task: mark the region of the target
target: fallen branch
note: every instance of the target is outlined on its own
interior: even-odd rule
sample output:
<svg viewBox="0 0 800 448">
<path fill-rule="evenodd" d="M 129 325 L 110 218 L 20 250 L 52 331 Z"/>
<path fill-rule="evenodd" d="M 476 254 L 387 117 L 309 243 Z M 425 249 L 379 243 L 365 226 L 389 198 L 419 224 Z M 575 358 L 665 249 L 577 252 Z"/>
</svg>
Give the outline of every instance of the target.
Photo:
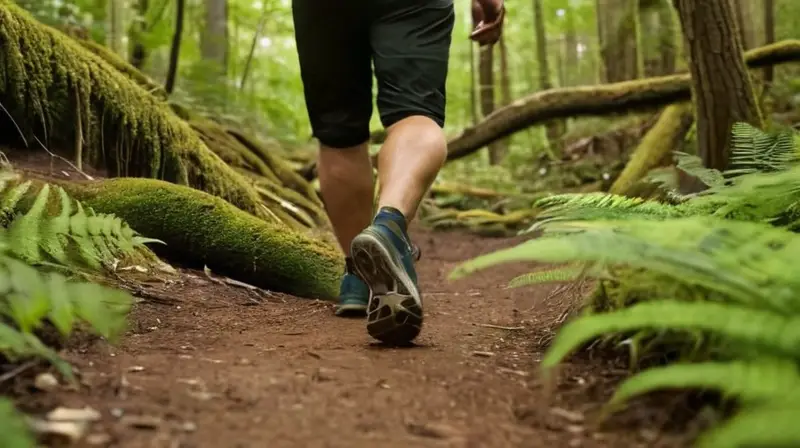
<svg viewBox="0 0 800 448">
<path fill-rule="evenodd" d="M 466 129 L 458 136 L 448 142 L 448 161 L 466 156 L 495 141 L 536 124 L 558 118 L 653 110 L 672 103 L 689 100 L 691 96 L 689 73 L 601 85 L 553 89 L 540 92 L 518 100 L 495 111 L 475 126 Z M 749 68 L 759 68 L 787 62 L 800 60 L 800 40 L 785 40 L 780 42 L 751 50 L 744 54 Z"/>
</svg>

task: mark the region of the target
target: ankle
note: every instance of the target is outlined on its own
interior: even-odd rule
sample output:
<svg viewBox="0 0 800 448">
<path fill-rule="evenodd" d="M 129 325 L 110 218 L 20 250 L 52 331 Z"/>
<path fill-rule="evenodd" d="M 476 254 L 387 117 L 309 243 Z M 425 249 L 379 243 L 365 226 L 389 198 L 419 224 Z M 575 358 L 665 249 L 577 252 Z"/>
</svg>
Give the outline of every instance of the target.
<svg viewBox="0 0 800 448">
<path fill-rule="evenodd" d="M 350 255 L 345 258 L 345 275 L 356 275 L 356 271 L 353 259 Z"/>
<path fill-rule="evenodd" d="M 391 222 L 397 225 L 400 229 L 404 238 L 405 238 L 407 242 L 410 241 L 408 235 L 408 226 L 406 217 L 399 209 L 389 206 L 382 206 L 376 215 L 373 220 L 373 224 L 386 224 Z"/>
</svg>

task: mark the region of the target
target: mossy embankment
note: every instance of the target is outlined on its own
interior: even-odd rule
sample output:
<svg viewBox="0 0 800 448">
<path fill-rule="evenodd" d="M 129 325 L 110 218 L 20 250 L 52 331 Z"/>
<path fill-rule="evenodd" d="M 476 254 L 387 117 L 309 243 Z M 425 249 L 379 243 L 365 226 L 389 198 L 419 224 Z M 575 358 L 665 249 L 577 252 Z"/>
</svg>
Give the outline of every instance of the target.
<svg viewBox="0 0 800 448">
<path fill-rule="evenodd" d="M 58 30 L 39 23 L 18 6 L 7 0 L 0 0 L 0 101 L 8 112 L 29 148 L 39 150 L 38 140 L 48 147 L 69 150 L 78 167 L 83 163 L 105 167 L 111 176 L 123 176 L 155 178 L 199 189 L 224 199 L 248 212 L 265 219 L 274 219 L 274 215 L 267 212 L 256 189 L 249 182 L 206 146 L 186 122 L 176 115 L 169 106 L 105 60 Z M 1 140 L 19 139 L 14 126 L 4 115 L 0 120 L 7 131 L 0 136 Z"/>
<path fill-rule="evenodd" d="M 336 297 L 343 265 L 343 257 L 337 248 L 279 224 L 264 221 L 236 208 L 219 198 L 197 190 L 153 179 L 118 178 L 90 182 L 61 184 L 71 195 L 99 212 L 113 213 L 128 222 L 132 228 L 144 235 L 164 241 L 166 246 L 156 245 L 153 249 L 166 259 L 197 267 L 207 266 L 214 272 L 270 290 L 288 293 L 302 297 L 331 300 Z"/>
</svg>

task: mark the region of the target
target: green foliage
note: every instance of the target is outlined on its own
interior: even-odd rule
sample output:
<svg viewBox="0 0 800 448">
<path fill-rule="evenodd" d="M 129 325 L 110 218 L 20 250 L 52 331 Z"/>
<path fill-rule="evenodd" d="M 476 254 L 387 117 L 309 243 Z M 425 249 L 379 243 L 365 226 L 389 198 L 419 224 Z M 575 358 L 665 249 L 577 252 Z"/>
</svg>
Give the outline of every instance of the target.
<svg viewBox="0 0 800 448">
<path fill-rule="evenodd" d="M 794 233 L 800 216 L 800 167 L 797 162 L 796 136 L 790 132 L 765 133 L 741 123 L 733 128 L 731 169 L 723 173 L 703 169 L 692 156 L 681 155 L 681 168 L 702 178 L 711 187 L 700 195 L 682 197 L 677 205 L 601 194 L 552 196 L 536 202 L 544 211 L 535 227 L 545 230 L 543 236 L 514 247 L 479 257 L 458 266 L 451 276 L 459 277 L 489 266 L 512 261 L 538 261 L 571 265 L 514 279 L 513 286 L 581 275 L 580 265 L 604 274 L 593 300 L 606 302 L 562 327 L 541 363 L 546 370 L 557 366 L 571 353 L 596 339 L 626 341 L 635 359 L 644 348 L 679 351 L 684 362 L 644 370 L 623 383 L 607 405 L 610 412 L 634 397 L 661 389 L 688 389 L 711 390 L 737 402 L 739 413 L 697 439 L 700 447 L 787 446 L 800 440 L 796 425 L 790 423 L 800 408 L 800 394 L 794 393 L 800 384 L 800 278 L 793 266 L 800 247 L 800 235 Z M 609 289 L 619 295 L 612 300 L 603 297 Z"/>
<path fill-rule="evenodd" d="M 0 221 L 8 233 L 9 250 L 23 260 L 31 264 L 46 263 L 55 263 L 65 267 L 85 267 L 97 270 L 123 257 L 135 254 L 137 250 L 144 249 L 146 243 L 160 241 L 140 236 L 119 218 L 113 215 L 95 213 L 91 208 L 84 208 L 80 202 L 75 201 L 59 186 L 52 187 L 48 184 L 43 184 L 28 208 L 20 205 L 34 186 L 31 180 L 11 185 L 15 175 L 6 172 L 1 174 L 0 183 Z M 57 191 L 57 214 L 51 217 L 47 207 L 51 201 L 51 187 Z"/>
<path fill-rule="evenodd" d="M 133 302 L 126 292 L 93 283 L 75 281 L 57 272 L 90 269 L 95 273 L 119 258 L 129 256 L 144 248 L 144 243 L 156 241 L 140 236 L 117 216 L 95 213 L 70 197 L 61 187 L 27 181 L 21 182 L 14 173 L 3 170 L 0 174 L 0 284 L 0 359 L 13 363 L 32 358 L 40 358 L 47 361 L 69 380 L 74 380 L 70 365 L 36 336 L 52 326 L 62 338 L 68 338 L 77 328 L 83 328 L 114 342 L 126 326 L 126 317 Z M 8 401 L 0 401 L 0 445 L 11 447 L 33 446 L 22 422 Z"/>
<path fill-rule="evenodd" d="M 15 410 L 13 404 L 10 400 L 4 398 L 0 398 L 0 441 L 5 448 L 31 448 L 36 446 L 33 438 L 28 430 L 24 420 Z"/>
</svg>

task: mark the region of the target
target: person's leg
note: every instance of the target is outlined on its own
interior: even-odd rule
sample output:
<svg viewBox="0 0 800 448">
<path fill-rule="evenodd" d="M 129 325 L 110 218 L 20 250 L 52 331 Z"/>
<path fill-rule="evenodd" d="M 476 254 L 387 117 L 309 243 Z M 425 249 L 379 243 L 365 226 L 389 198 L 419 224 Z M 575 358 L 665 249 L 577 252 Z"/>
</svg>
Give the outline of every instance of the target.
<svg viewBox="0 0 800 448">
<path fill-rule="evenodd" d="M 452 0 L 375 0 L 371 40 L 379 92 L 377 101 L 383 123 L 387 130 L 387 138 L 380 152 L 378 166 L 380 187 L 379 210 L 371 225 L 354 239 L 351 250 L 356 268 L 373 291 L 368 310 L 368 333 L 377 339 L 396 344 L 410 342 L 420 333 L 423 319 L 422 299 L 414 266 L 414 256 L 407 230 L 408 223 L 415 215 L 419 204 L 446 159 L 446 141 L 443 131 L 446 97 L 445 87 L 454 15 Z"/>
<path fill-rule="evenodd" d="M 320 142 L 318 169 L 321 191 L 326 209 L 338 241 L 347 257 L 346 270 L 342 283 L 337 315 L 364 314 L 369 296 L 369 288 L 355 275 L 349 255 L 352 238 L 370 224 L 373 207 L 373 174 L 368 152 L 369 122 L 372 111 L 372 77 L 368 22 L 364 11 L 351 3 L 321 2 L 314 0 L 294 0 L 292 4 L 296 41 L 307 108 L 314 135 Z"/>
</svg>

